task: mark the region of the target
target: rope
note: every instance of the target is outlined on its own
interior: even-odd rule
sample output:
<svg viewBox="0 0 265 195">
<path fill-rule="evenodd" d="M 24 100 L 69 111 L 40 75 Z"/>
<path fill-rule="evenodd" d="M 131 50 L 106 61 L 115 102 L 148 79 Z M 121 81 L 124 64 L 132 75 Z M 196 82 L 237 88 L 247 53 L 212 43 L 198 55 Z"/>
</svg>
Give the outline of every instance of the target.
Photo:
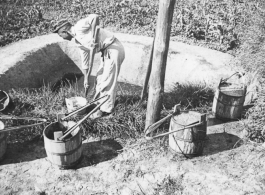
<svg viewBox="0 0 265 195">
<path fill-rule="evenodd" d="M 186 159 L 190 159 L 190 157 L 186 155 L 183 151 L 184 150 L 181 150 L 180 146 L 178 144 L 176 139 L 174 135 L 173 136 L 173 137 L 175 141 L 175 142 L 182 154 L 182 156 L 183 154 Z M 172 150 L 173 150 L 173 149 L 172 148 Z"/>
</svg>

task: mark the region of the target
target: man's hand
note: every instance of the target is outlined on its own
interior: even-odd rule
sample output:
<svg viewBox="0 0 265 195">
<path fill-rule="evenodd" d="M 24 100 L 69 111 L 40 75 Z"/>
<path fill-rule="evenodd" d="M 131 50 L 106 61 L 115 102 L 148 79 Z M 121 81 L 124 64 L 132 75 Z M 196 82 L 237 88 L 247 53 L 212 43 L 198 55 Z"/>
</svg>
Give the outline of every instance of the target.
<svg viewBox="0 0 265 195">
<path fill-rule="evenodd" d="M 85 89 L 89 89 L 89 87 L 90 87 L 88 83 L 88 79 L 85 79 L 84 82 L 84 87 Z"/>
<path fill-rule="evenodd" d="M 98 46 L 98 43 L 95 43 L 94 39 L 93 41 L 90 41 L 89 44 L 89 48 L 93 49 Z"/>
<path fill-rule="evenodd" d="M 85 97 L 87 97 L 89 88 L 90 87 L 88 83 L 89 82 L 84 81 L 84 85 L 85 93 Z"/>
</svg>

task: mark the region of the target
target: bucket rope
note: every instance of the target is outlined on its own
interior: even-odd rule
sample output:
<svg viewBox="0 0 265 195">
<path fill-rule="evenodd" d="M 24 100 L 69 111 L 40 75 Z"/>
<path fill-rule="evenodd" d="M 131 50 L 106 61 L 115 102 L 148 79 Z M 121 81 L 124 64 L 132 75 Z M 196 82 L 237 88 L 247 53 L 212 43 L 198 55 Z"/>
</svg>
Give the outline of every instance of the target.
<svg viewBox="0 0 265 195">
<path fill-rule="evenodd" d="M 174 134 L 173 133 L 173 138 L 178 148 L 181 152 L 182 154 L 186 159 L 190 159 L 190 157 L 186 155 L 180 147 L 179 144 L 178 144 Z M 173 150 L 172 148 L 171 150 Z"/>
</svg>

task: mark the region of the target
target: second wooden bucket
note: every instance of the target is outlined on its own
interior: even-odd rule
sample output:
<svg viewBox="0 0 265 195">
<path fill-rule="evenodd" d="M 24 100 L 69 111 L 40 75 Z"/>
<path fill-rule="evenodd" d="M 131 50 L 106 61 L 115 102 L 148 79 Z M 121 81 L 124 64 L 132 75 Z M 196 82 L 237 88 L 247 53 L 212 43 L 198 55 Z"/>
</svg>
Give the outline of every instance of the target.
<svg viewBox="0 0 265 195">
<path fill-rule="evenodd" d="M 7 144 L 7 139 L 6 141 L 7 134 L 5 132 L 1 132 L 3 133 L 0 133 L 0 160 L 2 160 L 6 152 Z M 3 129 L 4 129 L 4 124 L 1 120 L 0 122 L 0 130 Z"/>
<path fill-rule="evenodd" d="M 56 140 L 54 140 L 54 132 L 59 131 L 64 131 L 75 125 L 76 123 L 72 121 L 68 122 L 64 121 L 62 122 L 56 122 L 52 123 L 45 128 L 43 133 L 44 139 L 44 143 L 47 156 L 50 162 L 62 169 L 67 169 L 75 167 L 81 160 L 82 158 L 82 140 L 79 126 L 73 131 L 69 137 L 62 141 Z"/>
<path fill-rule="evenodd" d="M 189 112 L 184 112 L 171 118 L 169 130 L 169 132 L 179 129 L 182 129 L 173 133 L 169 134 L 169 146 L 172 151 L 178 153 L 180 153 L 187 157 L 194 157 L 202 155 L 204 147 L 204 143 L 206 138 L 207 125 L 206 114 L 201 114 L 197 112 L 191 111 L 187 111 Z M 193 126 L 191 127 L 186 127 L 188 126 Z"/>
<path fill-rule="evenodd" d="M 229 83 L 226 81 L 229 79 L 224 79 L 223 81 L 222 78 L 216 90 L 213 102 L 212 111 L 214 113 L 215 117 L 221 120 L 227 121 L 232 120 L 236 120 L 241 118 L 241 116 L 243 109 L 245 99 L 246 91 L 246 87 L 243 83 L 239 84 Z"/>
</svg>

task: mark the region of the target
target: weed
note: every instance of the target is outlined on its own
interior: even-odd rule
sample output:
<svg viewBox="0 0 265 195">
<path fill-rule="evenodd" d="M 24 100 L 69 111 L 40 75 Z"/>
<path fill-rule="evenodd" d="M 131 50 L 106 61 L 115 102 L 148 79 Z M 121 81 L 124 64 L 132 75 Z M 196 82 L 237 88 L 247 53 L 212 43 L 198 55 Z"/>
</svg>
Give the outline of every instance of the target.
<svg viewBox="0 0 265 195">
<path fill-rule="evenodd" d="M 265 2 L 261 0 L 257 0 L 254 5 L 254 1 L 252 2 L 250 11 L 248 14 L 248 21 L 245 26 L 241 27 L 242 34 L 241 39 L 242 43 L 239 51 L 237 57 L 240 66 L 242 66 L 247 72 L 256 73 L 255 75 L 257 76 L 259 81 L 261 84 L 261 89 L 258 94 L 258 99 L 255 103 L 253 107 L 247 112 L 247 116 L 248 120 L 245 124 L 245 129 L 247 132 L 247 137 L 251 140 L 256 142 L 261 143 L 265 141 L 265 133 L 264 129 L 265 123 L 264 113 L 265 108 L 264 99 L 265 90 L 264 81 L 265 83 L 264 77 L 265 69 L 264 65 L 265 61 L 264 60 L 265 51 L 264 47 L 265 39 L 264 33 L 265 35 L 265 11 L 264 13 Z"/>
<path fill-rule="evenodd" d="M 83 135 L 87 137 L 93 136 L 98 137 L 105 136 L 115 138 L 119 137 L 123 139 L 136 139 L 143 136 L 145 126 L 146 108 L 145 104 L 140 101 L 140 93 L 130 90 L 125 86 L 123 87 L 119 84 L 114 112 L 110 115 L 105 117 L 93 120 L 87 119 L 82 123 Z M 13 89 L 8 92 L 15 105 L 15 109 L 10 113 L 11 115 L 44 118 L 47 120 L 46 125 L 57 120 L 57 113 L 67 113 L 67 108 L 65 102 L 65 98 L 76 96 L 84 96 L 83 92 L 80 92 L 73 82 L 67 85 L 63 85 L 54 92 L 52 90 L 49 84 L 37 89 L 30 89 L 26 88 L 22 89 Z M 164 101 L 165 107 L 161 114 L 161 117 L 165 117 L 172 109 L 175 104 L 182 102 L 183 109 L 196 109 L 206 113 L 209 108 L 210 103 L 212 100 L 212 93 L 211 89 L 202 85 L 187 85 L 178 86 L 169 93 L 165 94 Z M 29 130 L 25 130 L 10 133 L 10 142 L 14 136 L 15 138 L 19 135 L 21 143 L 23 141 L 23 135 L 26 135 L 26 140 L 29 140 L 38 135 L 42 135 L 42 132 L 45 126 L 41 126 L 33 127 Z M 36 121 L 10 120 L 5 122 L 7 126 L 17 126 L 27 124 L 32 124 Z M 169 121 L 159 127 L 158 132 L 166 132 L 169 126 Z M 80 120 L 82 116 L 76 116 L 68 119 L 76 122 Z M 201 109 L 197 108 L 202 105 Z"/>
<path fill-rule="evenodd" d="M 167 195 L 168 194 L 183 194 L 181 193 L 184 189 L 182 185 L 181 186 L 182 180 L 182 176 L 178 178 L 172 178 L 169 176 L 163 179 L 163 180 L 157 187 L 154 195 L 158 195 L 163 194 Z"/>
</svg>

